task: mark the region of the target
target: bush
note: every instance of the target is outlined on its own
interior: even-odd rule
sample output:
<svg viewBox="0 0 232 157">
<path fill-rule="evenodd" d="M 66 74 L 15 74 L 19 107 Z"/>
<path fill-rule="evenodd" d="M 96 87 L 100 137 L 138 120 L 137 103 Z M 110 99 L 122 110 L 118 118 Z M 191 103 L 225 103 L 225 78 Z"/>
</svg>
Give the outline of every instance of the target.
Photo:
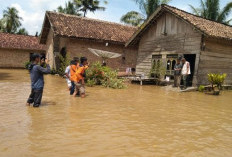
<svg viewBox="0 0 232 157">
<path fill-rule="evenodd" d="M 28 66 L 32 63 L 29 61 L 28 61 L 24 63 L 24 68 L 27 69 L 30 67 Z"/>
<path fill-rule="evenodd" d="M 60 61 L 60 65 L 58 69 L 57 68 L 56 73 L 62 76 L 65 74 L 65 70 L 68 65 L 69 67 L 70 62 L 70 58 L 68 56 L 64 57 L 60 54 L 59 53 L 58 57 Z"/>
<path fill-rule="evenodd" d="M 112 69 L 106 66 L 102 66 L 99 62 L 96 62 L 91 65 L 86 72 L 87 84 L 88 85 L 92 86 L 95 85 L 103 85 L 101 86 L 117 89 L 121 89 L 126 87 L 124 81 L 124 79 L 119 79 L 117 78 L 118 72 L 116 70 L 112 70 Z"/>
<path fill-rule="evenodd" d="M 211 84 L 213 89 L 214 87 L 215 84 L 218 88 L 222 88 L 221 87 L 225 80 L 227 76 L 227 74 L 219 74 L 212 73 L 208 74 L 208 80 Z"/>
<path fill-rule="evenodd" d="M 92 86 L 96 85 L 96 81 L 94 80 L 92 80 L 88 79 L 86 85 L 89 87 L 94 87 Z"/>
<path fill-rule="evenodd" d="M 156 61 L 155 60 L 152 64 L 152 69 L 151 67 L 150 74 L 149 73 L 150 77 L 154 77 L 160 79 L 162 79 L 160 78 L 166 74 L 166 68 L 165 68 L 160 60 Z"/>
<path fill-rule="evenodd" d="M 198 87 L 198 91 L 200 92 L 204 92 L 205 88 L 205 86 L 201 85 Z"/>
<path fill-rule="evenodd" d="M 49 74 L 54 75 L 59 73 L 55 70 L 55 69 L 51 69 L 51 73 Z"/>
</svg>

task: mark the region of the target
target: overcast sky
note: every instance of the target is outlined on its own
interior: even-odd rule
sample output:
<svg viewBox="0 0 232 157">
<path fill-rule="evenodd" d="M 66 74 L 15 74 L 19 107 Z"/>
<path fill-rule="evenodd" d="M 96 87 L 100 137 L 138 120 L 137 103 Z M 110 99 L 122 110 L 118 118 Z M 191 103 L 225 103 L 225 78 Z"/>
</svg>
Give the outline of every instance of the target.
<svg viewBox="0 0 232 157">
<path fill-rule="evenodd" d="M 20 14 L 20 16 L 24 19 L 22 23 L 25 28 L 29 31 L 29 34 L 33 35 L 37 32 L 36 31 L 40 32 L 46 10 L 50 10 L 50 11 L 54 10 L 60 5 L 64 6 L 64 5 L 67 0 L 0 0 L 0 18 L 2 18 L 2 14 L 3 10 L 10 6 L 11 7 L 15 7 L 19 10 Z M 90 13 L 87 14 L 87 17 L 100 19 L 103 20 L 115 22 L 120 22 L 120 17 L 129 11 L 136 10 L 134 11 L 139 11 L 138 7 L 133 0 L 108 0 L 108 4 L 105 7 L 106 7 L 106 11 L 98 11 L 94 13 L 96 14 Z M 189 12 L 191 11 L 188 5 L 189 4 L 193 4 L 191 5 L 198 7 L 199 5 L 199 1 L 201 0 L 172 0 L 170 4 L 171 5 Z M 221 7 L 225 6 L 226 3 L 231 2 L 231 0 L 221 0 Z M 104 6 L 103 3 L 101 4 Z"/>
</svg>

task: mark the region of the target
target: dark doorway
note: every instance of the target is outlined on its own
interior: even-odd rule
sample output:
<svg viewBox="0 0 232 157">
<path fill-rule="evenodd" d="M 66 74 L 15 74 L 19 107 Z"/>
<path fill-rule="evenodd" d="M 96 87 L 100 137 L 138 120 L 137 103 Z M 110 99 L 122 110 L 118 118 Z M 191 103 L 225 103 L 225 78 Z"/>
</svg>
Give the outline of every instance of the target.
<svg viewBox="0 0 232 157">
<path fill-rule="evenodd" d="M 187 82 L 189 82 L 188 86 L 192 86 L 193 79 L 195 68 L 196 54 L 184 54 L 184 57 L 186 60 L 187 61 L 191 64 L 190 65 L 191 74 L 188 79 L 190 80 Z"/>
<path fill-rule="evenodd" d="M 60 54 L 61 54 L 63 58 L 66 58 L 67 50 L 66 52 L 66 47 L 63 47 L 60 52 Z"/>
</svg>

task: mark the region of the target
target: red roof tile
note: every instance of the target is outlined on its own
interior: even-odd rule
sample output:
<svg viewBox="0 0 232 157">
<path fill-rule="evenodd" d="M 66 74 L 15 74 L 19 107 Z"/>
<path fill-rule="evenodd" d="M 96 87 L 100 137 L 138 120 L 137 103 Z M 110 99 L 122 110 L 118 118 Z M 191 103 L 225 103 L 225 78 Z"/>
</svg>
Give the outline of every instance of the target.
<svg viewBox="0 0 232 157">
<path fill-rule="evenodd" d="M 59 35 L 69 37 L 75 37 L 85 39 L 90 39 L 108 41 L 123 43 L 127 42 L 129 39 L 137 29 L 136 27 L 133 27 L 116 23 L 103 21 L 99 20 L 82 17 L 53 12 L 47 12 L 47 15 L 50 22 L 53 28 L 55 35 Z"/>
<path fill-rule="evenodd" d="M 0 48 L 15 49 L 32 50 L 42 51 L 45 50 L 45 46 L 40 44 L 39 43 L 38 37 L 24 35 L 20 35 L 5 33 L 0 33 Z"/>
</svg>

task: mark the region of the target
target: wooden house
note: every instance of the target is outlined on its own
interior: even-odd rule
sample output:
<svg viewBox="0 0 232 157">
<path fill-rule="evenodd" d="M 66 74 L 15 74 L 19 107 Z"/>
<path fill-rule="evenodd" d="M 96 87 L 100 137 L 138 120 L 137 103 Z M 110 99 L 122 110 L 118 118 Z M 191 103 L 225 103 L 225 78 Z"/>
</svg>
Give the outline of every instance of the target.
<svg viewBox="0 0 232 157">
<path fill-rule="evenodd" d="M 174 67 L 176 60 L 179 56 L 183 56 L 190 62 L 192 75 L 191 76 L 191 81 L 193 85 L 208 84 L 207 77 L 207 73 L 227 73 L 228 75 L 226 81 L 227 84 L 232 84 L 232 27 L 227 25 L 222 24 L 199 17 L 179 9 L 166 5 L 162 5 L 133 35 L 126 44 L 126 47 L 134 46 L 138 46 L 138 54 L 136 68 L 137 74 L 143 74 L 148 76 L 151 70 L 152 65 L 161 62 L 166 70 L 166 76 L 172 76 Z"/>
</svg>

